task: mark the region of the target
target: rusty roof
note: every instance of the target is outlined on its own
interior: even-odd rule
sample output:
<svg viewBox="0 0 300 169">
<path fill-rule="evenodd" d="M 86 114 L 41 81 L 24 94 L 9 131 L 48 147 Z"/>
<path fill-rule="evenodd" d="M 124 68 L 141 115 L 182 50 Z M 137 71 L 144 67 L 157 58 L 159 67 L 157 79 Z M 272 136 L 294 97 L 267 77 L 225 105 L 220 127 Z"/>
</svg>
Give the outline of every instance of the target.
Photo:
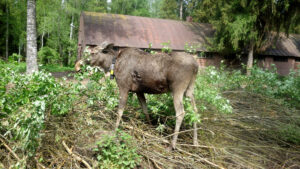
<svg viewBox="0 0 300 169">
<path fill-rule="evenodd" d="M 103 41 L 112 42 L 117 46 L 126 47 L 149 48 L 149 43 L 152 43 L 152 49 L 161 49 L 164 42 L 170 42 L 171 49 L 176 50 L 183 50 L 186 43 L 196 46 L 200 46 L 198 50 L 202 51 L 206 49 L 204 44 L 208 44 L 207 37 L 212 37 L 214 32 L 210 24 L 196 23 L 162 19 L 114 14 L 109 14 L 90 12 L 83 12 L 82 14 L 84 26 L 85 41 L 86 45 L 100 45 Z"/>
<path fill-rule="evenodd" d="M 300 35 L 294 34 L 290 34 L 289 37 L 284 36 L 286 35 L 281 34 L 279 38 L 275 43 L 274 45 L 270 45 L 264 52 L 261 52 L 262 55 L 266 55 L 281 56 L 287 56 L 300 57 Z"/>
<path fill-rule="evenodd" d="M 83 20 L 85 45 L 98 45 L 105 41 L 114 43 L 117 46 L 122 47 L 126 47 L 149 48 L 149 43 L 152 43 L 152 49 L 160 49 L 163 47 L 162 43 L 166 42 L 170 42 L 170 47 L 174 50 L 183 50 L 186 43 L 192 44 L 196 46 L 200 46 L 197 51 L 206 51 L 208 50 L 204 47 L 208 45 L 208 38 L 213 37 L 214 31 L 211 24 L 188 22 L 172 20 L 123 15 L 89 12 L 82 12 L 81 16 Z M 275 45 L 271 45 L 263 52 L 259 53 L 263 55 L 286 56 L 300 57 L 300 35 L 290 35 L 289 38 L 283 36 L 277 41 Z"/>
</svg>

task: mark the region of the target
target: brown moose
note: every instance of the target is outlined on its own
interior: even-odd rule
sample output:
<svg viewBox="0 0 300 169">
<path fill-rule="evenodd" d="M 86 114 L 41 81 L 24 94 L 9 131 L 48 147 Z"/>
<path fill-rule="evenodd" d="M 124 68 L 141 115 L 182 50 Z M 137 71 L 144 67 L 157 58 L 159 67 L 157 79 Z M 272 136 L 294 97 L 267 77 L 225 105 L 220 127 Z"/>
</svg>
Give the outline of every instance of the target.
<svg viewBox="0 0 300 169">
<path fill-rule="evenodd" d="M 123 49 L 118 53 L 113 50 L 113 44 L 109 44 L 105 42 L 99 46 L 88 49 L 90 53 L 90 58 L 78 61 L 75 66 L 76 71 L 79 71 L 82 63 L 90 64 L 92 66 L 100 66 L 107 73 L 114 59 L 116 60 L 114 71 L 117 84 L 119 88 L 119 99 L 118 116 L 116 124 L 116 128 L 118 128 L 127 100 L 129 91 L 137 94 L 138 99 L 140 103 L 148 121 L 150 122 L 149 114 L 148 113 L 144 93 L 157 94 L 165 93 L 171 91 L 173 96 L 173 100 L 176 113 L 176 124 L 173 137 L 171 144 L 172 148 L 175 149 L 179 131 L 185 114 L 183 103 L 183 98 L 184 94 L 191 99 L 191 102 L 194 109 L 197 112 L 195 101 L 193 94 L 195 81 L 198 70 L 198 66 L 196 60 L 191 55 L 187 54 L 172 53 L 171 55 L 165 54 L 165 53 L 151 54 L 135 48 L 127 48 Z M 194 136 L 193 143 L 197 145 L 197 127 L 195 122 L 194 124 Z"/>
</svg>

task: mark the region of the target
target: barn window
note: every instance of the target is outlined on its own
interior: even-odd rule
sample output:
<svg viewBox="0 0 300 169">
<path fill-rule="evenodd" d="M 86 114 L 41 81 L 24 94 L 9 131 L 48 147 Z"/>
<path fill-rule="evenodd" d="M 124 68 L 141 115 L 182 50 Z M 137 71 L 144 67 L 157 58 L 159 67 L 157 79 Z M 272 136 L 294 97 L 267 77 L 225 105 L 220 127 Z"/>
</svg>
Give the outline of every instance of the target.
<svg viewBox="0 0 300 169">
<path fill-rule="evenodd" d="M 213 58 L 213 53 L 211 52 L 199 52 L 198 55 L 199 58 Z"/>
<path fill-rule="evenodd" d="M 275 62 L 288 62 L 288 58 L 286 57 L 275 57 L 273 58 Z"/>
<path fill-rule="evenodd" d="M 300 58 L 295 58 L 295 62 L 300 62 Z"/>
</svg>

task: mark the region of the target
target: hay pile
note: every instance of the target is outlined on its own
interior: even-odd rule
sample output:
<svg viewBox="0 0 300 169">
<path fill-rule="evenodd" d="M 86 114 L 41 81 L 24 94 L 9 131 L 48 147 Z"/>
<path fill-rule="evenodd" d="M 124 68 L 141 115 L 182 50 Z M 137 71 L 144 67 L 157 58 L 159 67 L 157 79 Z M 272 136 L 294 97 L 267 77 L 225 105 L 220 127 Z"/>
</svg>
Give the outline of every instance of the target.
<svg viewBox="0 0 300 169">
<path fill-rule="evenodd" d="M 299 110 L 288 109 L 275 100 L 270 99 L 243 91 L 228 91 L 222 94 L 229 99 L 234 109 L 234 113 L 230 114 L 226 114 L 214 113 L 213 109 L 208 110 L 202 114 L 202 122 L 199 128 L 199 146 L 192 146 L 192 129 L 182 125 L 181 133 L 178 140 L 178 150 L 174 151 L 168 151 L 169 141 L 171 140 L 173 128 L 166 128 L 162 134 L 156 130 L 157 125 L 150 125 L 136 117 L 138 113 L 139 107 L 129 107 L 127 108 L 130 113 L 124 114 L 121 129 L 135 138 L 138 149 L 138 153 L 142 156 L 142 161 L 137 168 L 155 168 L 159 169 L 168 168 L 300 168 L 300 145 L 291 144 L 278 137 L 279 127 L 285 124 L 289 124 L 292 119 L 300 122 L 300 114 Z M 43 131 L 44 135 L 40 146 L 37 151 L 34 161 L 29 168 L 86 168 L 90 167 L 94 169 L 97 164 L 95 154 L 92 150 L 96 141 L 101 139 L 106 134 L 112 134 L 116 118 L 116 111 L 112 112 L 104 111 L 103 106 L 95 107 L 87 107 L 83 97 L 82 102 L 76 103 L 73 112 L 64 117 L 57 117 L 49 116 L 46 122 L 46 129 Z M 6 167 L 15 162 L 16 160 L 8 150 L 2 146 L 0 154 L 1 163 Z M 13 143 L 7 142 L 8 146 Z"/>
</svg>

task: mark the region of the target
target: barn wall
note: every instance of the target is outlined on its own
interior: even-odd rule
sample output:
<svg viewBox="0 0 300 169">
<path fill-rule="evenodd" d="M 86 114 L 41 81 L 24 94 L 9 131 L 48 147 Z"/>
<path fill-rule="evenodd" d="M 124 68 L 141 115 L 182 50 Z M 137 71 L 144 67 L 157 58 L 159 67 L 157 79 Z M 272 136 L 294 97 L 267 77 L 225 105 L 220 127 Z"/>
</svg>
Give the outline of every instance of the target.
<svg viewBox="0 0 300 169">
<path fill-rule="evenodd" d="M 216 53 L 212 53 L 214 54 L 210 54 L 209 57 L 200 57 L 196 56 L 199 54 L 195 54 L 194 57 L 194 59 L 195 57 L 198 63 L 200 68 L 203 68 L 208 66 L 212 66 L 219 67 L 222 59 L 225 59 L 218 54 Z M 187 54 L 184 52 L 180 52 L 176 51 L 179 53 L 182 53 Z"/>
<path fill-rule="evenodd" d="M 295 61 L 294 68 L 295 70 L 299 70 L 300 68 L 300 61 Z"/>
<path fill-rule="evenodd" d="M 224 58 L 219 55 L 215 54 L 214 53 L 213 57 L 209 58 L 197 58 L 197 62 L 198 62 L 200 68 L 203 68 L 208 66 L 212 66 L 219 67 L 222 59 Z"/>
<path fill-rule="evenodd" d="M 78 61 L 81 57 L 83 50 L 85 47 L 85 39 L 84 28 L 84 24 L 83 17 L 81 14 L 80 19 L 80 23 L 78 35 L 78 44 L 77 55 L 77 59 Z"/>
<path fill-rule="evenodd" d="M 288 75 L 290 73 L 290 69 L 293 69 L 294 67 L 295 59 L 293 58 L 288 58 L 287 61 L 274 61 L 275 66 L 276 64 L 278 74 L 283 75 Z"/>
<path fill-rule="evenodd" d="M 275 58 L 271 56 L 268 56 L 258 64 L 260 66 L 267 69 L 271 69 L 272 66 L 270 65 L 274 64 L 275 65 L 277 69 L 277 73 L 281 75 L 287 75 L 289 74 L 291 69 L 296 69 L 298 64 L 299 66 L 300 64 L 300 62 L 296 62 L 295 59 L 296 58 L 288 57 L 290 58 L 284 57 L 275 56 L 277 57 Z"/>
</svg>

